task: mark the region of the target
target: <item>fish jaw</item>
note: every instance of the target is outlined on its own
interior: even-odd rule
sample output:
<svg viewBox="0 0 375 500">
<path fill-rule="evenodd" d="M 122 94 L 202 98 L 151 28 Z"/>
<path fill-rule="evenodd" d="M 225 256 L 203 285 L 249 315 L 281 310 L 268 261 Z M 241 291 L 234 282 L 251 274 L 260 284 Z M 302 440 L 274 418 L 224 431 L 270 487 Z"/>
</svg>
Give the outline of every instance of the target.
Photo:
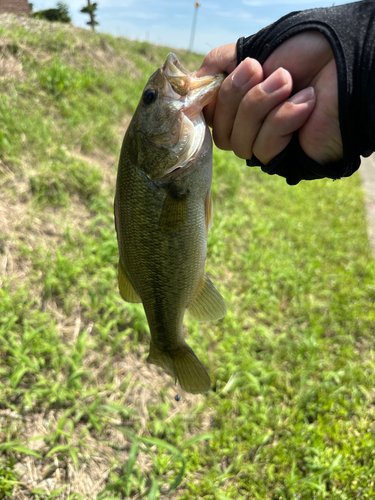
<svg viewBox="0 0 375 500">
<path fill-rule="evenodd" d="M 202 108 L 215 99 L 225 76 L 223 74 L 200 77 L 196 77 L 196 73 L 191 73 L 182 66 L 174 54 L 170 53 L 162 68 L 166 80 L 165 95 L 166 100 L 174 98 L 177 112 L 175 121 L 168 132 L 155 136 L 150 141 L 157 146 L 168 147 L 176 159 L 175 163 L 170 166 L 163 173 L 158 172 L 152 179 L 157 180 L 162 179 L 178 172 L 178 175 L 184 174 L 183 168 L 193 163 L 202 152 L 201 149 L 203 145 L 207 127 L 203 115 Z"/>
<path fill-rule="evenodd" d="M 187 167 L 195 162 L 201 152 L 201 148 L 204 142 L 206 127 L 202 111 L 204 106 L 216 97 L 224 76 L 220 75 L 206 76 L 198 78 L 195 73 L 191 73 L 182 66 L 175 55 L 170 53 L 163 65 L 151 75 L 145 87 L 135 114 L 129 128 L 134 139 L 131 154 L 138 168 L 152 181 L 158 181 L 178 170 L 180 175 L 184 174 Z"/>
<path fill-rule="evenodd" d="M 171 76 L 188 76 L 188 78 L 191 74 L 179 61 L 177 57 L 173 52 L 169 53 L 165 62 L 162 68 L 165 74 Z"/>
<path fill-rule="evenodd" d="M 176 98 L 182 103 L 182 111 L 192 122 L 201 113 L 204 107 L 216 98 L 219 89 L 225 78 L 225 74 L 210 75 L 199 77 L 196 76 L 196 72 L 192 73 L 187 70 L 182 66 L 177 57 L 173 53 L 169 53 L 167 59 L 162 68 L 165 77 L 175 93 L 177 94 Z"/>
<path fill-rule="evenodd" d="M 183 107 L 183 112 L 193 123 L 197 117 L 201 114 L 204 107 L 215 99 L 216 99 L 219 89 L 226 76 L 222 74 L 209 76 L 200 77 L 192 76 L 191 78 L 190 91 L 187 96 L 186 101 Z"/>
</svg>

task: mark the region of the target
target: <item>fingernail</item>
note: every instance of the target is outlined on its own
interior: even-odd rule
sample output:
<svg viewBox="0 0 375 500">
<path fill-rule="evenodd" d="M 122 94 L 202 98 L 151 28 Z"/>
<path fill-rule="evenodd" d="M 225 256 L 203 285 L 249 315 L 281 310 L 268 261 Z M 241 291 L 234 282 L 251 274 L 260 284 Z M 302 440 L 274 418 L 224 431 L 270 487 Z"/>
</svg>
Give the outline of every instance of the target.
<svg viewBox="0 0 375 500">
<path fill-rule="evenodd" d="M 284 86 L 288 81 L 288 72 L 283 68 L 279 68 L 265 80 L 260 84 L 261 89 L 266 93 L 270 94 L 276 91 Z"/>
<path fill-rule="evenodd" d="M 309 101 L 313 99 L 315 94 L 314 88 L 313 87 L 309 87 L 305 89 L 304 89 L 296 94 L 289 98 L 288 101 L 296 105 L 304 103 Z"/>
<path fill-rule="evenodd" d="M 250 59 L 251 58 L 247 58 L 239 64 L 233 73 L 232 80 L 235 86 L 239 87 L 243 87 L 253 77 L 254 73 L 253 65 Z"/>
</svg>

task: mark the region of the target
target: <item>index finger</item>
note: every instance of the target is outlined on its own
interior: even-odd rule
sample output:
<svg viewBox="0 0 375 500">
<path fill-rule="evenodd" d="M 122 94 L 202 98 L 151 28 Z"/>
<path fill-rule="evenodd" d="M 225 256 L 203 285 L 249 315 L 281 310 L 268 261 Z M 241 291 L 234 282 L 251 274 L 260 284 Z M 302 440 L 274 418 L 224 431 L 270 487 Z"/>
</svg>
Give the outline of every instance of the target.
<svg viewBox="0 0 375 500">
<path fill-rule="evenodd" d="M 223 73 L 231 73 L 237 65 L 236 42 L 231 44 L 225 45 L 214 49 L 206 56 L 201 66 L 195 75 L 198 77 Z M 204 109 L 204 113 L 207 124 L 212 127 L 216 103 L 216 101 L 211 101 Z"/>
</svg>

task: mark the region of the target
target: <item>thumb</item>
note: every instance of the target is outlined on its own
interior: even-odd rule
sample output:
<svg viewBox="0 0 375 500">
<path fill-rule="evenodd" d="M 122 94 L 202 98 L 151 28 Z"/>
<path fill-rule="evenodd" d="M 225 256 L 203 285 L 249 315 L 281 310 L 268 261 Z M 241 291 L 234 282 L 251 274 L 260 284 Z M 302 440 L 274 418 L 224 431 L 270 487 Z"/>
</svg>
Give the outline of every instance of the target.
<svg viewBox="0 0 375 500">
<path fill-rule="evenodd" d="M 228 74 L 232 72 L 237 65 L 236 42 L 213 49 L 205 58 L 201 66 L 195 75 L 198 77 L 202 77 L 202 76 L 219 74 L 224 72 Z"/>
</svg>

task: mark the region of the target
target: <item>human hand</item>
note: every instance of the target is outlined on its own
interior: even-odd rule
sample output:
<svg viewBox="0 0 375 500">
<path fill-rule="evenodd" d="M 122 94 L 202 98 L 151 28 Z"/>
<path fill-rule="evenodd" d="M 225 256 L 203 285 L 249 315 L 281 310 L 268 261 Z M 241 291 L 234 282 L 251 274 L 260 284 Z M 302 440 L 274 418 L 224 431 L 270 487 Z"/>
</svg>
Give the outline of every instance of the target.
<svg viewBox="0 0 375 500">
<path fill-rule="evenodd" d="M 201 67 L 197 73 L 198 76 L 223 72 L 229 73 L 219 92 L 217 101 L 204 109 L 207 123 L 213 127 L 213 136 L 215 143 L 219 148 L 233 150 L 235 154 L 241 158 L 250 158 L 253 154 L 265 165 L 284 149 L 291 139 L 294 131 L 299 130 L 299 141 L 306 154 L 319 163 L 323 164 L 340 160 L 343 155 L 338 115 L 337 78 L 334 57 L 330 47 L 323 35 L 311 31 L 294 36 L 282 44 L 271 54 L 262 67 L 256 60 L 247 58 L 236 67 L 236 44 L 231 44 L 214 49 L 206 56 Z"/>
</svg>

